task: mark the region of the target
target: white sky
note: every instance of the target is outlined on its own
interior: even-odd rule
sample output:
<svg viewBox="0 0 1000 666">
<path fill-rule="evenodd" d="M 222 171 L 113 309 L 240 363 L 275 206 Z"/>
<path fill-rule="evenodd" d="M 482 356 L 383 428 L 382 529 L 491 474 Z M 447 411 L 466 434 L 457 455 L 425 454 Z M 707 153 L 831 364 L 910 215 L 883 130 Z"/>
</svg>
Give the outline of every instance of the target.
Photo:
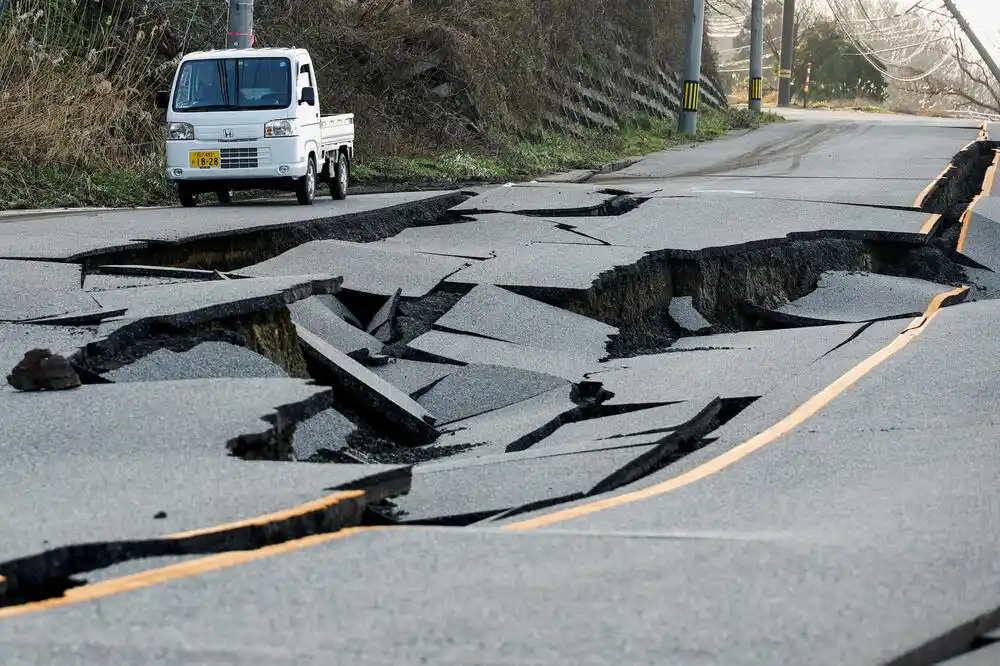
<svg viewBox="0 0 1000 666">
<path fill-rule="evenodd" d="M 987 48 L 991 50 L 995 59 L 1000 60 L 1000 0 L 955 0 L 955 4 L 959 10 L 968 21 L 977 35 Z"/>
</svg>

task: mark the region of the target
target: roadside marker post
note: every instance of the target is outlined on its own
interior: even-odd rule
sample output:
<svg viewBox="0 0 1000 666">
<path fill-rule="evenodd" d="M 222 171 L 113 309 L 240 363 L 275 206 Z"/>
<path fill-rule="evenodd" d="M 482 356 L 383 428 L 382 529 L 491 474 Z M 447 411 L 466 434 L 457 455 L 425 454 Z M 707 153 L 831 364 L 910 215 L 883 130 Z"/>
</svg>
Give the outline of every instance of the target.
<svg viewBox="0 0 1000 666">
<path fill-rule="evenodd" d="M 684 75 L 684 82 L 681 106 L 678 122 L 678 128 L 680 133 L 692 135 L 697 132 L 697 117 L 700 95 L 701 63 L 703 40 L 705 0 L 690 0 L 689 13 L 689 27 Z"/>
<path fill-rule="evenodd" d="M 760 113 L 762 109 L 762 84 L 763 62 L 763 0 L 752 0 L 751 11 L 751 36 L 750 55 L 749 106 L 751 113 L 755 115 Z"/>
<path fill-rule="evenodd" d="M 809 91 L 811 76 L 812 62 L 808 63 L 807 62 L 806 77 L 804 84 L 803 93 L 803 108 L 806 108 L 808 105 Z"/>
</svg>

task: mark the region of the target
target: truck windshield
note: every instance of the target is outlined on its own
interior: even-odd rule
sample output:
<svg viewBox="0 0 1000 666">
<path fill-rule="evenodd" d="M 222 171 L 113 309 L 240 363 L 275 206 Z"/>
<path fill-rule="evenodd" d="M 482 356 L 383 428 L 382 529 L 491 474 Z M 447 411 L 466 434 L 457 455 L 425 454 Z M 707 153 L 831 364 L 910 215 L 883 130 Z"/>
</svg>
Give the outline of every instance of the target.
<svg viewBox="0 0 1000 666">
<path fill-rule="evenodd" d="M 288 58 L 236 58 L 193 60 L 183 63 L 176 85 L 173 98 L 173 109 L 180 112 L 246 110 L 287 108 L 291 102 L 291 68 Z"/>
</svg>

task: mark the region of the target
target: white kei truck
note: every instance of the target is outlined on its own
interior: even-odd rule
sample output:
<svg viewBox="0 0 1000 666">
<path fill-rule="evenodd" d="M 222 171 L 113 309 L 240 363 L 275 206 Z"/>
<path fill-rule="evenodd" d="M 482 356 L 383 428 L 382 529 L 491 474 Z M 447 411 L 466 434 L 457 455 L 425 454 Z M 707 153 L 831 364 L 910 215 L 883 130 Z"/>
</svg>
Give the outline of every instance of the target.
<svg viewBox="0 0 1000 666">
<path fill-rule="evenodd" d="M 354 114 L 320 116 L 314 65 L 306 49 L 286 48 L 253 48 L 194 52 L 184 55 L 174 76 L 172 90 L 156 93 L 156 105 L 167 110 L 166 179 L 175 185 L 180 203 L 187 208 L 196 205 L 201 194 L 214 193 L 221 204 L 231 203 L 234 190 L 294 190 L 300 205 L 312 205 L 318 183 L 328 183 L 333 199 L 346 199 L 349 175 L 354 156 Z"/>
</svg>

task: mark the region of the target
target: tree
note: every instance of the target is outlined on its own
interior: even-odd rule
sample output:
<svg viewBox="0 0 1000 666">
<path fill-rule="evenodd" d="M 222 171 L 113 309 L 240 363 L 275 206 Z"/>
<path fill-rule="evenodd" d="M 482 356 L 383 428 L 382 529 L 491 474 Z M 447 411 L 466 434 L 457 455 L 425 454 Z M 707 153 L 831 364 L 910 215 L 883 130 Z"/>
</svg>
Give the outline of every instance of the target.
<svg viewBox="0 0 1000 666">
<path fill-rule="evenodd" d="M 794 69 L 794 80 L 799 91 L 805 80 L 807 63 L 813 64 L 809 99 L 837 99 L 861 97 L 884 101 L 888 94 L 886 79 L 878 69 L 858 53 L 856 48 L 840 31 L 836 23 L 831 21 L 821 21 L 806 29 L 801 36 Z"/>
<path fill-rule="evenodd" d="M 765 57 L 772 56 L 776 64 L 780 58 L 783 14 L 783 0 L 764 0 L 764 43 Z M 797 0 L 794 18 L 793 42 L 797 53 L 802 34 L 817 22 L 820 16 L 818 6 L 809 0 Z M 746 14 L 741 33 L 734 41 L 734 46 L 747 46 L 750 42 L 750 20 L 749 9 Z"/>
</svg>

